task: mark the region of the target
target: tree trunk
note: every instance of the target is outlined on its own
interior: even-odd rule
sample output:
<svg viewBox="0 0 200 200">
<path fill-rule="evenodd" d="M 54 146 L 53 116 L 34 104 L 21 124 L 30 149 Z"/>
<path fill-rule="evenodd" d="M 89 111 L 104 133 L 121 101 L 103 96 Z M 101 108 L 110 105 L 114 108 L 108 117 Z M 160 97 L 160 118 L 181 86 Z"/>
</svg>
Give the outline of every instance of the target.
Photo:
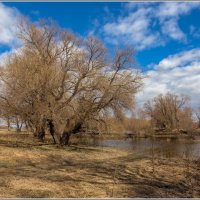
<svg viewBox="0 0 200 200">
<path fill-rule="evenodd" d="M 7 126 L 9 132 L 10 130 L 10 120 L 8 116 L 7 118 Z"/>
<path fill-rule="evenodd" d="M 40 141 L 44 142 L 45 133 L 45 129 L 42 125 L 42 127 L 38 126 L 35 127 L 34 136 L 37 137 Z"/>
<path fill-rule="evenodd" d="M 49 129 L 49 131 L 53 139 L 54 143 L 55 144 L 59 144 L 60 142 L 60 138 L 58 134 L 56 133 L 54 124 L 52 119 L 47 119 L 47 125 Z"/>
<path fill-rule="evenodd" d="M 25 128 L 28 132 L 29 130 L 29 126 L 27 122 L 25 120 L 24 124 L 25 122 Z"/>
<path fill-rule="evenodd" d="M 20 126 L 20 121 L 18 117 L 19 116 L 16 116 L 16 120 L 17 132 L 21 132 L 22 124 Z"/>
<path fill-rule="evenodd" d="M 43 142 L 44 142 L 45 134 L 45 130 L 43 126 L 39 131 L 37 135 L 38 139 Z"/>
<path fill-rule="evenodd" d="M 20 132 L 21 132 L 23 124 L 21 121 L 20 128 Z"/>
<path fill-rule="evenodd" d="M 60 139 L 60 144 L 63 145 L 69 145 L 70 135 L 71 137 L 71 132 L 64 131 L 61 138 Z"/>
<path fill-rule="evenodd" d="M 63 145 L 69 145 L 70 136 L 73 134 L 75 134 L 79 132 L 82 127 L 83 122 L 77 122 L 73 128 L 69 129 L 66 124 L 66 127 L 63 133 L 61 138 L 60 139 L 60 144 Z"/>
</svg>

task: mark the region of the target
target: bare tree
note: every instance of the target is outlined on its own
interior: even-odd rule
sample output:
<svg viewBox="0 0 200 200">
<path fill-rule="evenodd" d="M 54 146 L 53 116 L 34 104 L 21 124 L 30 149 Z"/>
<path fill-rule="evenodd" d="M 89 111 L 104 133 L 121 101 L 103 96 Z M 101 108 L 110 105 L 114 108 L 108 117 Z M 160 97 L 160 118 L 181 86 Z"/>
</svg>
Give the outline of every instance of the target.
<svg viewBox="0 0 200 200">
<path fill-rule="evenodd" d="M 168 94 L 164 95 L 161 94 L 154 98 L 153 101 L 148 101 L 148 102 L 144 104 L 144 109 L 145 107 L 146 112 L 149 116 L 153 122 L 155 126 L 159 128 L 163 128 L 174 129 L 174 128 L 179 129 L 180 123 L 180 113 L 184 114 L 182 109 L 183 109 L 189 99 L 188 97 L 183 95 L 181 96 L 176 95 L 171 93 L 166 93 Z"/>
<path fill-rule="evenodd" d="M 134 94 L 141 88 L 142 82 L 142 77 L 138 70 L 134 68 L 134 62 L 133 57 L 134 51 L 130 48 L 126 48 L 121 50 L 117 49 L 114 58 L 109 58 L 107 51 L 101 41 L 94 37 L 89 37 L 81 40 L 71 33 L 58 27 L 55 24 L 42 22 L 40 26 L 30 23 L 26 19 L 20 23 L 19 30 L 19 37 L 24 44 L 22 50 L 16 54 L 12 54 L 1 72 L 0 76 L 2 83 L 1 92 L 0 96 L 2 101 L 8 105 L 11 109 L 11 113 L 23 120 L 34 132 L 43 141 L 47 129 L 49 130 L 55 143 L 63 145 L 68 144 L 71 135 L 80 132 L 83 127 L 87 128 L 91 123 L 105 123 L 105 117 L 114 115 L 119 118 L 128 110 L 132 109 L 134 102 Z"/>
</svg>

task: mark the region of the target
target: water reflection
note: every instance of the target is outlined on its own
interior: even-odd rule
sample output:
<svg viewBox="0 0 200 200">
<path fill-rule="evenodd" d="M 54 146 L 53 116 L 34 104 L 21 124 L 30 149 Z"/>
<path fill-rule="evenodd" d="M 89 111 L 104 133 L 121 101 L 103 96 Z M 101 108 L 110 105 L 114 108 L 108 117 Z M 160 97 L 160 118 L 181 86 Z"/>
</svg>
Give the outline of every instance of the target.
<svg viewBox="0 0 200 200">
<path fill-rule="evenodd" d="M 182 139 L 177 137 L 173 138 L 130 138 L 118 140 L 116 139 L 102 139 L 95 136 L 91 138 L 87 137 L 81 137 L 79 138 L 77 143 L 86 145 L 99 146 L 112 147 L 124 149 L 133 150 L 137 152 L 143 152 L 146 154 L 151 154 L 153 149 L 157 155 L 163 156 L 166 157 L 181 156 L 185 155 L 188 151 L 192 156 L 199 157 L 200 149 L 200 144 L 198 136 L 194 139 Z"/>
</svg>

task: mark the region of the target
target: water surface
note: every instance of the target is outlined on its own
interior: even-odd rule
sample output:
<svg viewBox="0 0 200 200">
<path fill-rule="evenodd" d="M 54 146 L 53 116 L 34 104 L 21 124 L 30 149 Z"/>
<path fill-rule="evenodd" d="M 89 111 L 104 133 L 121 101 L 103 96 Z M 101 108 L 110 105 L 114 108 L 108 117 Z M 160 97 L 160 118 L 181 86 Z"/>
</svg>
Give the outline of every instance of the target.
<svg viewBox="0 0 200 200">
<path fill-rule="evenodd" d="M 81 144 L 96 146 L 112 147 L 117 148 L 129 150 L 134 150 L 134 151 L 143 153 L 148 155 L 149 154 L 155 153 L 165 157 L 182 156 L 191 156 L 196 158 L 200 157 L 200 137 L 196 137 L 192 139 L 186 138 L 163 138 L 159 137 L 153 138 L 138 138 L 116 139 L 103 139 L 97 138 L 93 137 L 95 138 L 86 138 L 88 139 L 82 138 L 80 141 Z"/>
</svg>

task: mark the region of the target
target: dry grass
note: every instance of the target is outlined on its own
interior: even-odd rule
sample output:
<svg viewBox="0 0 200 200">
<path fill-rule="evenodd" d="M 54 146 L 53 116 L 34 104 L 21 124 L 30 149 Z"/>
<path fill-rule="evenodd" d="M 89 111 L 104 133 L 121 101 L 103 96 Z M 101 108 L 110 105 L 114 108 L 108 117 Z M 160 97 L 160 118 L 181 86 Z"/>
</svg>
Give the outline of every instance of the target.
<svg viewBox="0 0 200 200">
<path fill-rule="evenodd" d="M 175 159 L 167 160 L 163 158 L 155 159 L 155 172 L 152 174 L 152 165 L 151 158 L 131 152 L 110 148 L 78 146 L 73 146 L 62 148 L 57 147 L 50 144 L 41 144 L 29 134 L 6 133 L 1 130 L 0 135 L 0 197 L 54 197 L 117 197 L 200 197 L 200 174 L 198 170 L 199 162 L 192 162 L 190 171 L 195 186 L 191 194 L 191 188 L 186 177 L 186 169 L 184 161 Z"/>
</svg>

